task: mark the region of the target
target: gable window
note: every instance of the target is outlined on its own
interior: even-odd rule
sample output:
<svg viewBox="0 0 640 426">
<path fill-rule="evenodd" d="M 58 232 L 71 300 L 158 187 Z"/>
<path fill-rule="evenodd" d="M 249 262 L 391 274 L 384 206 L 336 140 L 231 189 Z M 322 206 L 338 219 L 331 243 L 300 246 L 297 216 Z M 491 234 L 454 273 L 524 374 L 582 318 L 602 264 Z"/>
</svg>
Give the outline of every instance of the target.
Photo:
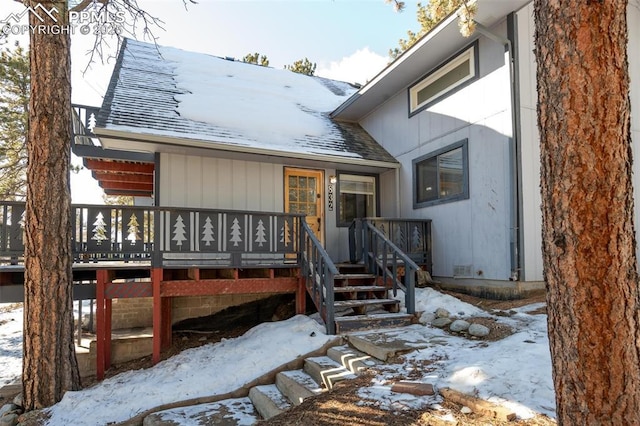
<svg viewBox="0 0 640 426">
<path fill-rule="evenodd" d="M 414 208 L 419 208 L 437 204 L 465 199 L 469 198 L 468 171 L 468 142 L 466 139 L 427 155 L 413 160 L 414 204 Z"/>
<path fill-rule="evenodd" d="M 376 176 L 339 173 L 337 179 L 338 207 L 337 211 L 338 215 L 337 220 L 339 226 L 349 226 L 355 218 L 374 217 L 377 210 L 376 206 L 377 202 L 376 192 L 377 183 Z"/>
<path fill-rule="evenodd" d="M 409 93 L 410 115 L 417 113 L 432 105 L 437 101 L 461 88 L 477 79 L 478 73 L 478 47 L 476 42 L 442 65 L 409 88 Z"/>
</svg>

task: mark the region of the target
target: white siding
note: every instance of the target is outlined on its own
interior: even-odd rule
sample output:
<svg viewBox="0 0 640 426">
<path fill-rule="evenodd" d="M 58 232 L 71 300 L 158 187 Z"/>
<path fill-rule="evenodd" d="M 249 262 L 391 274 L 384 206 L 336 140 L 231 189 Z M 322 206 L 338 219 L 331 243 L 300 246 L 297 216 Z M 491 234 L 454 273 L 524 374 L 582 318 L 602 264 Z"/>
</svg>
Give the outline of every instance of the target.
<svg viewBox="0 0 640 426">
<path fill-rule="evenodd" d="M 535 29 L 533 19 L 533 4 L 531 3 L 517 14 L 519 52 L 520 56 L 517 60 L 520 77 L 521 153 L 521 195 L 523 248 L 524 254 L 524 273 L 523 280 L 530 281 L 539 281 L 543 280 L 541 229 L 542 225 L 541 208 L 540 177 L 540 160 L 539 137 L 537 126 L 537 112 L 536 67 L 533 47 Z"/>
<path fill-rule="evenodd" d="M 474 278 L 505 280 L 510 278 L 510 195 L 509 150 L 512 131 L 509 73 L 504 45 L 480 37 L 479 47 L 480 79 L 413 117 L 408 116 L 407 89 L 401 91 L 378 108 L 361 122 L 364 128 L 393 155 L 402 163 L 400 172 L 401 192 L 395 197 L 382 196 L 382 212 L 388 213 L 396 209 L 387 203 L 400 203 L 400 217 L 432 219 L 434 275 L 451 277 L 455 266 L 468 266 Z M 470 199 L 417 209 L 413 209 L 413 189 L 412 160 L 464 139 L 468 139 Z M 492 30 L 506 36 L 506 24 Z"/>
<path fill-rule="evenodd" d="M 534 45 L 534 34 L 533 7 L 532 2 L 518 13 L 520 53 L 519 63 L 520 81 L 522 140 L 522 196 L 525 269 L 525 281 L 543 280 L 541 228 L 542 226 L 540 184 L 540 153 L 536 106 L 537 102 L 535 57 L 533 53 Z M 635 160 L 633 167 L 636 233 L 640 222 L 640 164 L 638 160 L 640 153 L 640 3 L 631 1 L 628 7 L 629 46 L 628 44 L 629 61 L 631 111 L 632 146 Z"/>
</svg>

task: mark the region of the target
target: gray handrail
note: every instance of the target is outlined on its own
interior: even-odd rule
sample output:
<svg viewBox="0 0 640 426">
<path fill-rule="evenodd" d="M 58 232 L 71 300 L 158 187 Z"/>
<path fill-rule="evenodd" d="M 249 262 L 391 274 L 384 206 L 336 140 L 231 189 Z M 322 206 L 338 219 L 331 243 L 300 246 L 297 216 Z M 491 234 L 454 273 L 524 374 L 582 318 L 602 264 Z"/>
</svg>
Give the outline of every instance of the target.
<svg viewBox="0 0 640 426">
<path fill-rule="evenodd" d="M 302 272 L 307 290 L 311 296 L 318 311 L 325 323 L 327 334 L 335 334 L 334 286 L 335 282 L 335 277 L 339 272 L 336 266 L 331 259 L 328 254 L 307 223 L 303 220 L 301 226 L 301 262 Z"/>
<path fill-rule="evenodd" d="M 420 268 L 410 257 L 401 250 L 392 242 L 378 229 L 369 222 L 365 222 L 364 227 L 364 250 L 366 258 L 365 261 L 369 271 L 377 271 L 384 277 L 385 281 L 388 279 L 392 281 L 393 295 L 397 296 L 397 289 L 400 288 L 405 292 L 405 306 L 408 314 L 415 314 L 415 287 L 416 273 Z M 398 277 L 398 268 L 400 265 L 400 260 L 405 269 L 404 278 L 404 284 Z"/>
</svg>

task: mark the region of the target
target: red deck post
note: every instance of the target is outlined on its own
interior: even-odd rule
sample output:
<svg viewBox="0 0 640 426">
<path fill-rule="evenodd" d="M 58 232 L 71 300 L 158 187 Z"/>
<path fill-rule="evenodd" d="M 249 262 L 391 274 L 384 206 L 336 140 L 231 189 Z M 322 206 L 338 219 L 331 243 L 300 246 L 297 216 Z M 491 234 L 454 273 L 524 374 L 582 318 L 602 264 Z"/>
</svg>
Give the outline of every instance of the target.
<svg viewBox="0 0 640 426">
<path fill-rule="evenodd" d="M 111 367 L 112 329 L 112 299 L 105 298 L 104 305 L 105 303 L 105 323 L 104 346 L 104 364 L 106 371 Z M 107 285 L 111 284 L 109 282 Z"/>
<path fill-rule="evenodd" d="M 302 275 L 301 269 L 299 269 L 298 276 L 298 284 L 296 292 L 296 314 L 305 314 L 306 310 L 306 287 L 304 279 Z"/>
<path fill-rule="evenodd" d="M 104 378 L 105 366 L 105 336 L 106 332 L 105 309 L 105 287 L 108 275 L 106 270 L 100 269 L 96 271 L 96 351 L 96 376 L 98 380 L 102 380 Z"/>
<path fill-rule="evenodd" d="M 161 284 L 163 276 L 163 268 L 153 268 L 151 272 L 153 299 L 153 351 L 152 360 L 154 364 L 159 363 L 161 354 L 163 331 L 162 327 L 163 323 L 163 306 L 161 294 Z"/>
</svg>

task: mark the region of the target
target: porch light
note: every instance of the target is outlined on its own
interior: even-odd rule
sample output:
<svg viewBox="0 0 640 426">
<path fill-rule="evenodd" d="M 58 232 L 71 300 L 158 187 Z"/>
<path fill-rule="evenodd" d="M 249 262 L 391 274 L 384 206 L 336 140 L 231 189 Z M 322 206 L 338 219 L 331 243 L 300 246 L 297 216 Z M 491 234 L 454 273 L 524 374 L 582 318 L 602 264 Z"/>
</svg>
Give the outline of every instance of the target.
<svg viewBox="0 0 640 426">
<path fill-rule="evenodd" d="M 337 177 L 333 175 L 332 174 L 329 178 L 330 185 L 331 184 L 336 184 L 337 182 Z"/>
</svg>

